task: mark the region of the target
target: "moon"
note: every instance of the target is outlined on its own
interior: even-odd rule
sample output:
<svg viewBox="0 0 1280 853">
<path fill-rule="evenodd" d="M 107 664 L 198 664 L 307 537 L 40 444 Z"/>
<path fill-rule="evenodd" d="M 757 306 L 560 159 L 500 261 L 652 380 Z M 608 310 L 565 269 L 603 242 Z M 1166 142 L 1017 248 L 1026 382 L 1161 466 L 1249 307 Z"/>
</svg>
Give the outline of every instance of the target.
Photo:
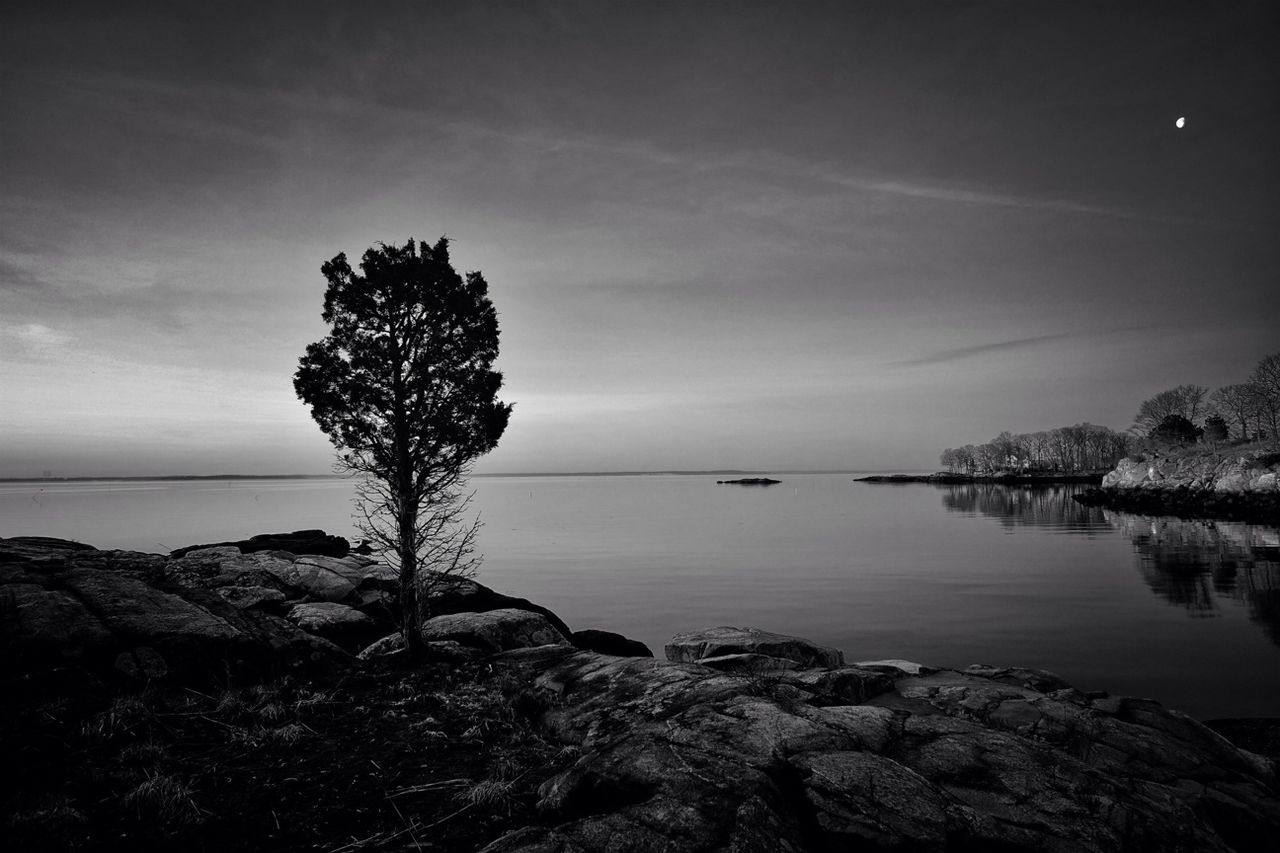
<svg viewBox="0 0 1280 853">
<path fill-rule="evenodd" d="M 1186 123 L 1186 119 L 1184 116 L 1176 119 L 1175 126 L 1180 129 L 1184 127 Z"/>
</svg>

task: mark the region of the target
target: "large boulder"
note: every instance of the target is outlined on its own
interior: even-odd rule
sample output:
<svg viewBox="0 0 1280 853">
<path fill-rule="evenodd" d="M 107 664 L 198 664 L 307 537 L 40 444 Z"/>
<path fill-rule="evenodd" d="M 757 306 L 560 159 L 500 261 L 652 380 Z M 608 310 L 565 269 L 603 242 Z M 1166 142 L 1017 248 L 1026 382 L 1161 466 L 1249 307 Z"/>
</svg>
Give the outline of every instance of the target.
<svg viewBox="0 0 1280 853">
<path fill-rule="evenodd" d="M 664 647 L 667 659 L 676 662 L 697 662 L 705 658 L 745 654 L 790 660 L 802 666 L 822 666 L 831 667 L 843 664 L 843 655 L 840 650 L 816 644 L 806 639 L 764 631 L 759 629 L 724 626 L 678 634 Z"/>
<path fill-rule="evenodd" d="M 573 632 L 556 614 L 547 608 L 524 599 L 501 594 L 471 579 L 429 572 L 425 577 L 431 613 L 439 615 L 485 612 L 502 609 L 524 610 L 542 615 L 566 638 Z"/>
<path fill-rule="evenodd" d="M 568 639 L 547 619 L 539 613 L 517 609 L 501 609 L 477 613 L 460 613 L 438 616 L 426 621 L 421 628 L 421 635 L 425 641 L 453 640 L 465 645 L 491 652 L 553 644 L 568 644 Z"/>
<path fill-rule="evenodd" d="M 562 647 L 512 651 L 494 659 L 495 666 L 510 666 L 556 698 L 542 720 L 551 736 L 577 748 L 578 760 L 540 788 L 539 822 L 494 841 L 483 853 L 542 853 L 613 849 L 640 851 L 972 850 L 1100 852 L 1122 850 L 1271 851 L 1280 831 L 1280 789 L 1271 762 L 1235 747 L 1198 722 L 1148 700 L 1085 696 L 1046 672 L 979 666 L 967 671 L 920 668 L 917 676 L 896 665 L 789 670 L 772 677 L 727 675 L 699 665 L 612 657 Z M 817 686 L 817 678 L 846 673 L 846 685 L 862 684 L 842 701 Z"/>
</svg>

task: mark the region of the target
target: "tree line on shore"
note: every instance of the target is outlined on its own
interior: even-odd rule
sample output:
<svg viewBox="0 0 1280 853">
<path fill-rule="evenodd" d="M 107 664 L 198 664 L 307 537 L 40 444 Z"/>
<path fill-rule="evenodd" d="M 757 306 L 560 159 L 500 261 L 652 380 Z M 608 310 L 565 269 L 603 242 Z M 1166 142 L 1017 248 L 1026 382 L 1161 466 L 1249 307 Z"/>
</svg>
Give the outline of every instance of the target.
<svg viewBox="0 0 1280 853">
<path fill-rule="evenodd" d="M 1263 358 L 1255 367 L 1247 381 L 1221 387 L 1213 391 L 1198 385 L 1180 385 L 1158 393 L 1141 404 L 1131 432 L 1149 439 L 1175 443 L 1190 443 L 1194 441 L 1220 442 L 1229 440 L 1248 441 L 1275 439 L 1280 433 L 1280 352 Z"/>
<path fill-rule="evenodd" d="M 1123 458 L 1144 445 L 1172 446 L 1203 442 L 1215 444 L 1231 440 L 1243 442 L 1273 439 L 1280 435 L 1280 352 L 1261 359 L 1246 382 L 1224 386 L 1213 391 L 1198 385 L 1180 385 L 1158 393 L 1141 404 L 1132 426 L 1125 433 L 1087 423 L 1030 433 L 1004 432 L 985 444 L 944 449 L 939 460 L 950 471 L 984 476 L 1002 471 L 1073 473 L 1111 469 Z"/>
<path fill-rule="evenodd" d="M 1112 467 L 1130 451 L 1131 437 L 1102 426 L 1082 423 L 1033 433 L 1015 434 L 1005 431 L 987 443 L 946 449 L 940 456 L 940 462 L 951 471 L 972 474 L 990 474 L 1000 471 L 1039 471 L 1063 473 L 1075 473 Z"/>
</svg>

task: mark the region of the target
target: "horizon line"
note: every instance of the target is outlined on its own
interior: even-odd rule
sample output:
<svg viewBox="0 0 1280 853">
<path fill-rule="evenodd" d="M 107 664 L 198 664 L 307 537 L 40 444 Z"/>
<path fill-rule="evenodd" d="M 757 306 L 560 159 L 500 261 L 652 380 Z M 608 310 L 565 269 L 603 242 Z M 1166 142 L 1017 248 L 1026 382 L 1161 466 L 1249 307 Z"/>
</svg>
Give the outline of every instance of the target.
<svg viewBox="0 0 1280 853">
<path fill-rule="evenodd" d="M 700 476 L 787 474 L 841 474 L 864 473 L 916 473 L 927 469 L 873 468 L 835 469 L 679 469 L 645 470 L 567 471 L 501 472 L 473 474 L 471 478 L 599 476 L 650 476 L 663 475 Z M 119 476 L 105 475 L 55 476 L 45 477 L 0 477 L 0 483 L 56 483 L 67 482 L 146 481 L 249 480 L 304 479 L 347 479 L 353 475 L 335 474 L 236 474 L 124 475 Z"/>
</svg>

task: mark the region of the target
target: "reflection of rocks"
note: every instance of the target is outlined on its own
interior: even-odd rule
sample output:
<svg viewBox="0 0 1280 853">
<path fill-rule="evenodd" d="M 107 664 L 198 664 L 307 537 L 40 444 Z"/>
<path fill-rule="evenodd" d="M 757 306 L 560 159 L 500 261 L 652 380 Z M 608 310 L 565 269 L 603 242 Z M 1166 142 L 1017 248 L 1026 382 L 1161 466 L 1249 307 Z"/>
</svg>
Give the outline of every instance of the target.
<svg viewBox="0 0 1280 853">
<path fill-rule="evenodd" d="M 1218 598 L 1225 596 L 1244 603 L 1252 619 L 1262 625 L 1274 642 L 1280 645 L 1280 532 L 1277 528 L 1233 522 L 1198 521 L 1143 517 L 1104 511 L 1108 522 L 1132 541 L 1139 556 L 1139 567 L 1152 591 L 1196 615 L 1212 615 L 1218 610 Z"/>
<path fill-rule="evenodd" d="M 1085 506 L 1072 499 L 1080 490 L 1080 486 L 1019 487 L 994 484 L 952 484 L 941 486 L 943 505 L 948 511 L 979 514 L 993 518 L 1007 528 L 1025 525 L 1059 528 L 1106 530 L 1107 526 L 1100 509 Z"/>
</svg>

